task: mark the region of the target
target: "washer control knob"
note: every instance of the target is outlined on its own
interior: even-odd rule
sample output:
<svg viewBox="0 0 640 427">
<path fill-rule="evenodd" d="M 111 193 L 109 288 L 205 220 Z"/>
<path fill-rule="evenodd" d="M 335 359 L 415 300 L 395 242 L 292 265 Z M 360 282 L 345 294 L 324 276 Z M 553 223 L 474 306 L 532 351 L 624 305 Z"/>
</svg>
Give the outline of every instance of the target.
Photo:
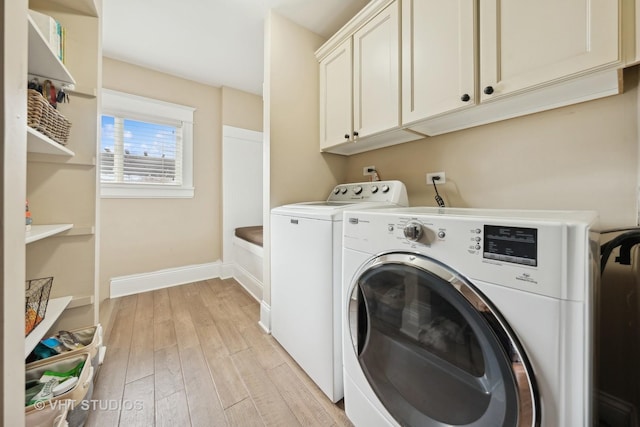
<svg viewBox="0 0 640 427">
<path fill-rule="evenodd" d="M 363 190 L 364 189 L 360 186 L 357 186 L 353 188 L 353 192 L 357 195 L 361 194 Z"/>
<path fill-rule="evenodd" d="M 348 190 L 345 186 L 344 188 L 341 189 L 341 194 L 346 194 Z"/>
<path fill-rule="evenodd" d="M 339 194 L 340 190 L 340 188 L 338 187 L 336 187 L 333 192 L 335 195 Z"/>
<path fill-rule="evenodd" d="M 437 234 L 440 239 L 444 238 L 446 235 L 445 231 L 442 231 L 442 230 L 437 233 L 439 234 Z"/>
<path fill-rule="evenodd" d="M 387 193 L 390 189 L 388 185 L 383 185 L 381 189 L 383 193 Z"/>
<path fill-rule="evenodd" d="M 371 193 L 373 194 L 377 193 L 378 189 L 379 188 L 375 185 L 371 186 Z"/>
<path fill-rule="evenodd" d="M 403 231 L 404 235 L 408 240 L 416 242 L 422 237 L 423 233 L 423 229 L 420 223 L 415 221 L 411 221 L 405 226 Z"/>
</svg>

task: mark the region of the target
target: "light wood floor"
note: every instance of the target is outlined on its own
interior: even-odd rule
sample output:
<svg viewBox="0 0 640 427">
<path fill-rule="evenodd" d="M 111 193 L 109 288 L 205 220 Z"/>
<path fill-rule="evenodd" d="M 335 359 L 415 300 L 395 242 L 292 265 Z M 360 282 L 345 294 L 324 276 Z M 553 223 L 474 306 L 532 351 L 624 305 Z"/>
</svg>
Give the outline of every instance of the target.
<svg viewBox="0 0 640 427">
<path fill-rule="evenodd" d="M 97 410 L 90 412 L 86 426 L 243 426 L 352 426 L 341 407 L 330 402 L 275 340 L 258 326 L 259 304 L 232 279 L 226 280 L 215 279 L 121 298 L 114 312 L 115 319 L 106 343 L 108 347 L 104 363 L 99 373 L 92 399 Z"/>
</svg>

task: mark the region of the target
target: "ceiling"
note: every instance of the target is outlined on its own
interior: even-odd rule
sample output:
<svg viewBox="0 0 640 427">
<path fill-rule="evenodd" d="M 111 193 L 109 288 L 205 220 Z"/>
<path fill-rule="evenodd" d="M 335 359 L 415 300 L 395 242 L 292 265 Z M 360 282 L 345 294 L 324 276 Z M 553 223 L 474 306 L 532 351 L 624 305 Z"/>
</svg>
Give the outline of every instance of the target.
<svg viewBox="0 0 640 427">
<path fill-rule="evenodd" d="M 266 15 L 270 9 L 321 36 L 328 38 L 367 4 L 369 0 L 180 0 L 109 0 L 103 2 L 103 54 L 109 57 L 216 87 L 225 86 L 256 94 L 262 94 L 264 51 L 264 24 Z"/>
</svg>

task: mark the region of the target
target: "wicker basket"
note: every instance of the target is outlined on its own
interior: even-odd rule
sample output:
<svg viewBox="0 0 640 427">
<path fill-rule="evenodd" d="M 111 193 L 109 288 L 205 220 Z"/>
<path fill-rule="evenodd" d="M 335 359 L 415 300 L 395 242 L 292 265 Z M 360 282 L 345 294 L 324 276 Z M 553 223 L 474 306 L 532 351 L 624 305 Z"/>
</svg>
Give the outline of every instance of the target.
<svg viewBox="0 0 640 427">
<path fill-rule="evenodd" d="M 27 106 L 27 122 L 28 126 L 42 133 L 62 145 L 66 145 L 69 135 L 71 124 L 65 117 L 49 104 L 49 102 L 38 92 L 32 89 L 28 89 Z"/>
<path fill-rule="evenodd" d="M 53 279 L 52 277 L 29 280 L 26 283 L 25 300 L 26 298 L 25 311 L 25 337 L 38 326 L 45 316 L 51 290 Z"/>
</svg>

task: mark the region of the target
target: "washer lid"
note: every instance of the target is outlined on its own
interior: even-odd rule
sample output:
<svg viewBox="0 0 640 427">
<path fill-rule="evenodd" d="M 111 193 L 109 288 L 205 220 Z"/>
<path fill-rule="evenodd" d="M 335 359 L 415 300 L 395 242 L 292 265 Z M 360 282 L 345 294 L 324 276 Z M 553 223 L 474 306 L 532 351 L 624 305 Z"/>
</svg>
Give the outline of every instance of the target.
<svg viewBox="0 0 640 427">
<path fill-rule="evenodd" d="M 369 202 L 347 203 L 324 201 L 317 201 L 315 202 L 307 202 L 284 205 L 271 210 L 272 215 L 281 215 L 307 218 L 323 220 L 327 220 L 342 221 L 342 216 L 343 212 L 352 209 L 365 209 L 387 207 L 391 207 L 396 206 L 385 202 Z"/>
<path fill-rule="evenodd" d="M 313 201 L 311 202 L 304 202 L 292 204 L 284 205 L 282 206 L 286 207 L 298 209 L 305 209 L 310 208 L 314 209 L 319 208 L 317 209 L 330 208 L 339 208 L 347 206 L 356 205 L 360 202 L 346 202 L 324 201 Z"/>
</svg>

